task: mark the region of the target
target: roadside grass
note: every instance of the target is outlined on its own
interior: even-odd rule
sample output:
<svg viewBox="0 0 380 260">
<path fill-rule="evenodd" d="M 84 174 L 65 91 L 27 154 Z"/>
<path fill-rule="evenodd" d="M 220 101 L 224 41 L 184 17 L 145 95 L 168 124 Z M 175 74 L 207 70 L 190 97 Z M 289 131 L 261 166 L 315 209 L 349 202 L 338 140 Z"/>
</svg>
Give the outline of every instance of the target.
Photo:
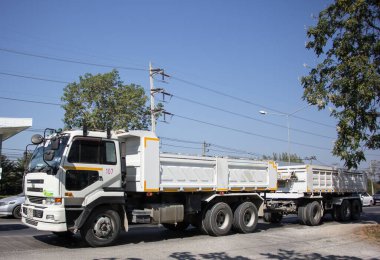
<svg viewBox="0 0 380 260">
<path fill-rule="evenodd" d="M 361 231 L 362 235 L 363 235 L 367 238 L 372 241 L 380 244 L 380 224 L 374 224 L 376 225 L 371 225 L 363 227 Z"/>
</svg>

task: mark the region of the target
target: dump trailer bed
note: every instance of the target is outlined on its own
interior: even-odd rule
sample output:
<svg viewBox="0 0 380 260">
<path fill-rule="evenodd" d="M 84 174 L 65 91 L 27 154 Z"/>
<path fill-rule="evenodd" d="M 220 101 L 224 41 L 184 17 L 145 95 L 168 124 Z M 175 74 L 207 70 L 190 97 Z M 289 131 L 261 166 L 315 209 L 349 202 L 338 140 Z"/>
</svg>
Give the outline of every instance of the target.
<svg viewBox="0 0 380 260">
<path fill-rule="evenodd" d="M 331 194 L 336 193 L 340 194 L 349 193 L 360 193 L 366 191 L 366 185 L 365 176 L 363 173 L 338 169 L 332 167 L 313 165 L 298 165 L 296 166 L 282 166 L 278 167 L 278 188 L 276 193 L 268 194 L 269 198 L 293 197 L 291 198 L 303 197 L 305 193 L 318 194 L 326 193 Z"/>
<path fill-rule="evenodd" d="M 244 159 L 238 159 L 183 155 L 175 154 L 159 153 L 159 139 L 154 136 L 149 136 L 150 132 L 132 131 L 119 136 L 125 146 L 126 182 L 126 192 L 133 192 L 225 192 L 270 191 L 276 190 L 277 184 L 277 165 L 272 161 L 259 161 Z"/>
</svg>

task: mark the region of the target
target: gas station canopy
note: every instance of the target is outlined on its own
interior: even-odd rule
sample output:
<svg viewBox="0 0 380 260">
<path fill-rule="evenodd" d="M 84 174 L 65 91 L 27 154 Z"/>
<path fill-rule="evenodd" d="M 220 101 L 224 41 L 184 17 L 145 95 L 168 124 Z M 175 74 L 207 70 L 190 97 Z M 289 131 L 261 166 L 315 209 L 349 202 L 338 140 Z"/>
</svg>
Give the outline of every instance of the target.
<svg viewBox="0 0 380 260">
<path fill-rule="evenodd" d="M 32 119 L 30 118 L 0 118 L 0 142 L 6 140 L 11 137 L 24 130 L 32 126 Z"/>
</svg>

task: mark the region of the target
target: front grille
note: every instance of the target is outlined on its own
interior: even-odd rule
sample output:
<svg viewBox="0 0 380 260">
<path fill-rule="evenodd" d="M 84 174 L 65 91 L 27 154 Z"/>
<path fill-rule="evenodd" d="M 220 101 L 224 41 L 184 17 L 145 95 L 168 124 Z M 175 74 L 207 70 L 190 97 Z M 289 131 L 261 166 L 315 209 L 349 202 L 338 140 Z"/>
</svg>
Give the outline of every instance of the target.
<svg viewBox="0 0 380 260">
<path fill-rule="evenodd" d="M 38 218 L 42 218 L 43 214 L 43 211 L 41 210 L 33 210 L 33 217 Z"/>
<path fill-rule="evenodd" d="M 27 215 L 27 209 L 28 208 L 24 207 L 22 209 L 24 215 Z"/>
<path fill-rule="evenodd" d="M 37 226 L 38 222 L 30 219 L 25 219 L 25 222 L 28 224 L 35 226 Z"/>
<path fill-rule="evenodd" d="M 44 197 L 28 196 L 28 198 L 31 203 L 38 204 L 43 204 L 42 201 L 46 198 Z"/>
<path fill-rule="evenodd" d="M 34 184 L 32 183 L 43 184 L 44 182 L 44 180 L 42 179 L 31 179 L 26 181 L 28 182 L 26 183 L 31 183 Z"/>
<path fill-rule="evenodd" d="M 43 192 L 43 188 L 39 188 L 27 187 L 27 191 L 36 192 Z"/>
</svg>

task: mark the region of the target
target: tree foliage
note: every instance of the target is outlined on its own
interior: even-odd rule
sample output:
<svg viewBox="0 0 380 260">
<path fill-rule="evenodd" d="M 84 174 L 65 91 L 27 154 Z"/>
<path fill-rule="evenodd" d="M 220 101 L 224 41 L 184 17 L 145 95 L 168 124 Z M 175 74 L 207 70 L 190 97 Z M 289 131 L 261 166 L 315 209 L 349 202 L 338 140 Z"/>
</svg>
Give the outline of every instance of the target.
<svg viewBox="0 0 380 260">
<path fill-rule="evenodd" d="M 5 156 L 1 155 L 1 166 L 3 170 L 2 177 L 0 181 L 0 194 L 3 195 L 11 195 L 18 194 L 22 192 L 22 184 L 24 169 L 24 159 L 19 159 L 15 162 L 10 160 Z"/>
<path fill-rule="evenodd" d="M 288 162 L 290 156 L 290 162 L 295 163 L 303 163 L 303 159 L 299 156 L 296 154 L 292 154 L 288 155 L 288 153 L 284 152 L 283 153 L 276 154 L 278 153 L 273 153 L 272 156 L 263 155 L 263 159 L 266 160 L 272 160 L 277 161 Z"/>
<path fill-rule="evenodd" d="M 302 83 L 304 90 L 303 98 L 307 100 L 309 104 L 315 105 L 320 109 L 330 108 L 331 115 L 338 120 L 337 129 L 337 138 L 334 145 L 333 154 L 338 156 L 345 161 L 345 165 L 349 168 L 356 167 L 365 159 L 364 150 L 369 149 L 380 149 L 379 118 L 380 90 L 380 0 L 338 0 L 319 13 L 317 25 L 309 28 L 307 34 L 309 41 L 305 48 L 313 50 L 322 61 L 313 68 L 308 75 L 302 78 Z"/>
<path fill-rule="evenodd" d="M 63 107 L 65 111 L 64 119 L 65 127 L 70 129 L 75 128 L 79 128 L 83 126 L 83 121 L 85 121 L 89 129 L 93 129 L 104 130 L 108 128 L 115 129 L 147 129 L 150 122 L 150 110 L 146 107 L 147 97 L 144 90 L 141 86 L 132 84 L 128 85 L 124 85 L 120 79 L 118 71 L 114 70 L 112 72 L 94 75 L 88 73 L 80 77 L 79 83 L 76 82 L 69 84 L 65 87 L 63 95 L 61 99 L 64 103 Z"/>
</svg>

